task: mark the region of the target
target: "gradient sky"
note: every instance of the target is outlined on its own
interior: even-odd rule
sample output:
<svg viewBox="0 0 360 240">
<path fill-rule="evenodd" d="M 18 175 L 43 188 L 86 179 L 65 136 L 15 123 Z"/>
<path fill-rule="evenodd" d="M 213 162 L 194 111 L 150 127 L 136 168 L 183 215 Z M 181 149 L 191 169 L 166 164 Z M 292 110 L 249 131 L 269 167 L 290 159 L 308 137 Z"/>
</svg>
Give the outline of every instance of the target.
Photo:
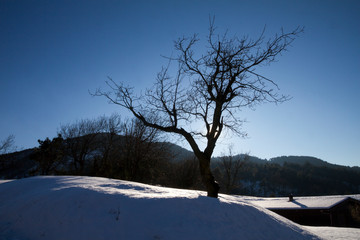
<svg viewBox="0 0 360 240">
<path fill-rule="evenodd" d="M 0 141 L 14 133 L 16 145 L 20 148 L 37 147 L 37 140 L 55 136 L 60 125 L 86 118 L 93 118 L 118 112 L 125 117 L 131 115 L 117 106 L 108 104 L 104 98 L 90 96 L 88 91 L 104 86 L 104 82 L 109 75 L 116 81 L 124 81 L 141 89 L 151 86 L 157 73 L 167 62 L 161 55 L 170 56 L 173 52 L 173 41 L 182 36 L 198 33 L 201 38 L 206 36 L 209 24 L 209 15 L 216 15 L 216 26 L 221 30 L 228 29 L 231 34 L 258 37 L 266 24 L 266 35 L 270 37 L 283 27 L 287 32 L 299 26 L 305 26 L 305 33 L 295 40 L 292 47 L 278 59 L 279 61 L 260 70 L 264 75 L 278 83 L 282 93 L 292 95 L 292 100 L 277 106 L 267 104 L 257 107 L 255 111 L 243 110 L 239 116 L 248 120 L 243 129 L 249 134 L 247 139 L 225 136 L 217 146 L 216 156 L 227 150 L 227 145 L 232 144 L 234 153 L 248 153 L 266 159 L 284 155 L 304 155 L 317 157 L 329 162 L 352 166 L 360 164 L 360 1 L 341 0 L 263 1 L 202 1 L 198 0 L 186 1 L 98 1 L 90 0 L 82 1 L 0 0 Z"/>
</svg>

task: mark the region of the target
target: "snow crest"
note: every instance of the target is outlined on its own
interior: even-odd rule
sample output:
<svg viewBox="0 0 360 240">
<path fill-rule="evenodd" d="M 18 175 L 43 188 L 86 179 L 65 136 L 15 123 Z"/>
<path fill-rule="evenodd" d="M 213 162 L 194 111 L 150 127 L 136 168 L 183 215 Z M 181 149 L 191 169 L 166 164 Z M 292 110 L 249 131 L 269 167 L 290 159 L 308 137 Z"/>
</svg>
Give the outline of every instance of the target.
<svg viewBox="0 0 360 240">
<path fill-rule="evenodd" d="M 204 192 L 160 187 L 125 181 L 93 177 L 63 176 L 42 176 L 0 183 L 0 239 L 27 239 L 31 240 L 44 239 L 72 239 L 76 240 L 89 239 L 127 239 L 214 239 L 252 239 L 257 240 L 280 239 L 321 239 L 303 227 L 281 217 L 263 208 L 254 205 L 235 196 L 220 195 L 219 199 L 208 198 Z"/>
</svg>

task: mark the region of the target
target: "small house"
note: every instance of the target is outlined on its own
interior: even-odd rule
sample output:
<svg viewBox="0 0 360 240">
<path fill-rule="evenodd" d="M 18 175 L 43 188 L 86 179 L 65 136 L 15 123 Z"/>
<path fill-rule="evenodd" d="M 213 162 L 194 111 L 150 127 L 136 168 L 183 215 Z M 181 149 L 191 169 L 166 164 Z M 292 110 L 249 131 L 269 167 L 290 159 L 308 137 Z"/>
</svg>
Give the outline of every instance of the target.
<svg viewBox="0 0 360 240">
<path fill-rule="evenodd" d="M 288 198 L 263 198 L 255 199 L 251 201 L 254 204 L 268 209 L 301 225 L 318 226 L 354 227 L 360 228 L 360 195 L 350 195 L 346 196 L 329 196 L 307 197 L 294 197 L 292 196 Z"/>
</svg>

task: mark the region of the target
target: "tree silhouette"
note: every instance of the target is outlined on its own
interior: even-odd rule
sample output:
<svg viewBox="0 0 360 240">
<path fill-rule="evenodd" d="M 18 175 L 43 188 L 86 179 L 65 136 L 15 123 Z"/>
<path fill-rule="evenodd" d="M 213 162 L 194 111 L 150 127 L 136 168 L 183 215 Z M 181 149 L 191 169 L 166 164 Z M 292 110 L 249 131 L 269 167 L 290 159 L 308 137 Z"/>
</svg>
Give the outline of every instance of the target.
<svg viewBox="0 0 360 240">
<path fill-rule="evenodd" d="M 9 152 L 17 150 L 16 149 L 16 147 L 14 147 L 15 140 L 15 136 L 13 135 L 9 135 L 7 138 L 1 141 L 0 142 L 0 154 L 5 154 Z"/>
<path fill-rule="evenodd" d="M 259 103 L 268 102 L 278 103 L 286 101 L 288 97 L 277 93 L 278 87 L 274 81 L 264 76 L 257 71 L 257 67 L 267 65 L 275 61 L 277 56 L 286 50 L 294 40 L 303 30 L 299 27 L 290 32 L 281 32 L 268 40 L 265 40 L 265 29 L 260 36 L 254 40 L 248 37 L 239 38 L 235 36 L 229 38 L 227 33 L 220 35 L 215 33 L 214 20 L 210 21 L 209 33 L 207 37 L 206 51 L 201 55 L 195 52 L 199 39 L 197 35 L 179 38 L 175 43 L 175 50 L 179 55 L 169 58 L 169 65 L 163 68 L 158 74 L 153 88 L 147 90 L 142 94 L 136 94 L 133 88 L 122 83 L 117 83 L 110 78 L 106 83 L 110 90 L 106 91 L 99 89 L 93 95 L 104 96 L 111 102 L 127 109 L 145 125 L 162 131 L 179 135 L 186 139 L 198 160 L 203 184 L 206 188 L 209 197 L 218 197 L 219 186 L 215 180 L 211 171 L 210 162 L 216 143 L 224 129 L 228 129 L 240 135 L 244 134 L 241 128 L 242 121 L 238 116 L 238 111 L 245 107 L 253 107 Z M 173 62 L 177 63 L 177 69 L 174 76 L 170 76 L 170 66 Z M 201 139 L 206 141 L 204 149 L 200 149 L 199 143 Z M 201 126 L 198 130 L 193 126 Z"/>
</svg>

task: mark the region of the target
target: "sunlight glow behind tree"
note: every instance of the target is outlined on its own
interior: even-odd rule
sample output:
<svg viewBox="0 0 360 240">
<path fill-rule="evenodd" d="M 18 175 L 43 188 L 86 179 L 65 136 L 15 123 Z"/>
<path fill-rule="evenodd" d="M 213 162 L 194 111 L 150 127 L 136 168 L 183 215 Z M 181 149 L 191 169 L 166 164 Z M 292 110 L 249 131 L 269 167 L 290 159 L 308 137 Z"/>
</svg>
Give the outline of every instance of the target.
<svg viewBox="0 0 360 240">
<path fill-rule="evenodd" d="M 289 100 L 289 97 L 278 93 L 278 86 L 274 81 L 259 73 L 256 68 L 273 63 L 281 53 L 287 50 L 294 40 L 303 30 L 299 27 L 289 32 L 282 31 L 266 41 L 265 37 L 265 29 L 257 39 L 251 39 L 246 36 L 241 38 L 235 37 L 229 37 L 227 32 L 221 35 L 215 33 L 214 19 L 211 19 L 206 47 L 207 51 L 201 54 L 195 54 L 199 40 L 196 34 L 190 37 L 183 37 L 175 41 L 175 49 L 178 55 L 169 59 L 170 63 L 175 62 L 178 66 L 176 76 L 172 77 L 168 74 L 169 65 L 163 68 L 158 74 L 153 88 L 146 90 L 144 94 L 136 95 L 133 88 L 122 83 L 117 83 L 111 78 L 106 82 L 111 91 L 97 90 L 94 95 L 104 96 L 111 102 L 127 109 L 138 119 L 148 126 L 162 131 L 179 135 L 186 139 L 198 160 L 203 183 L 210 197 L 218 197 L 219 186 L 215 180 L 211 171 L 210 162 L 216 143 L 224 129 L 228 129 L 239 135 L 245 134 L 241 128 L 242 119 L 238 116 L 238 111 L 243 108 L 253 107 L 264 102 L 280 103 Z M 204 149 L 200 149 L 197 141 L 198 137 L 206 140 L 206 145 Z M 194 123 L 201 123 L 204 127 L 194 130 L 187 127 Z M 183 83 L 188 80 L 188 84 Z"/>
</svg>

